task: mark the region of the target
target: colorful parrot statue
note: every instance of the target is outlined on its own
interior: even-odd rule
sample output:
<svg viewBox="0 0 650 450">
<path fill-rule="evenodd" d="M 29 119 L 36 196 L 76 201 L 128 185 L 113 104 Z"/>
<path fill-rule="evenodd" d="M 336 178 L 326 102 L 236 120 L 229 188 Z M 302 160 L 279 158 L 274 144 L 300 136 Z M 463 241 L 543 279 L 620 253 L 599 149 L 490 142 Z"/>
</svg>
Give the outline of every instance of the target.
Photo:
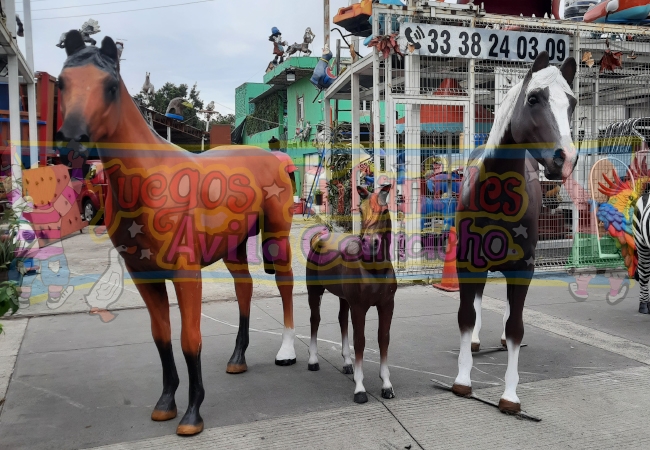
<svg viewBox="0 0 650 450">
<path fill-rule="evenodd" d="M 638 157 L 631 168 L 634 180 L 622 181 L 614 169 L 612 171 L 613 182 L 604 172 L 602 176 L 607 185 L 599 182 L 599 191 L 608 197 L 608 202 L 598 203 L 596 216 L 602 222 L 607 233 L 612 237 L 624 260 L 630 277 L 634 277 L 638 262 L 634 238 L 633 225 L 634 208 L 637 200 L 643 192 L 645 186 L 649 181 L 645 157 L 639 166 Z"/>
</svg>

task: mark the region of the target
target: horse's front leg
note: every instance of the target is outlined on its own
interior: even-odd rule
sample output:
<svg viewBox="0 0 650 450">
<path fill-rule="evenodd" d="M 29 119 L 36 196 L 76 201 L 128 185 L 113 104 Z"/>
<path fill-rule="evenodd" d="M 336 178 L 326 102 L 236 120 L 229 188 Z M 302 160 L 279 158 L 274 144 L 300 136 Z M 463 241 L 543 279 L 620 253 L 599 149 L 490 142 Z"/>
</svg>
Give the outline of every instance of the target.
<svg viewBox="0 0 650 450">
<path fill-rule="evenodd" d="M 313 371 L 317 371 L 320 369 L 318 360 L 317 339 L 318 330 L 321 318 L 320 315 L 320 311 L 321 301 L 324 290 L 321 286 L 308 286 L 308 300 L 310 311 L 311 336 L 309 350 L 308 370 Z"/>
<path fill-rule="evenodd" d="M 473 306 L 474 306 L 475 313 L 476 315 L 474 327 L 472 332 L 471 347 L 471 352 L 474 353 L 480 351 L 480 341 L 479 334 L 481 329 L 482 323 L 482 298 L 484 289 L 484 285 L 479 285 L 476 289 Z"/>
<path fill-rule="evenodd" d="M 202 432 L 204 424 L 199 410 L 204 398 L 204 390 L 202 382 L 201 360 L 200 356 L 201 352 L 202 340 L 200 327 L 201 321 L 202 293 L 201 275 L 200 271 L 183 273 L 183 279 L 174 280 L 174 284 L 181 314 L 182 327 L 181 336 L 181 345 L 188 369 L 189 387 L 188 406 L 186 412 L 177 428 L 177 435 L 192 435 Z"/>
<path fill-rule="evenodd" d="M 177 408 L 175 402 L 175 393 L 179 384 L 179 379 L 176 368 L 172 348 L 168 296 L 164 280 L 153 283 L 137 283 L 137 274 L 130 271 L 131 276 L 136 282 L 136 286 L 142 297 L 150 314 L 152 335 L 161 359 L 163 374 L 163 391 L 151 415 L 151 419 L 155 421 L 165 421 L 175 418 L 177 414 Z"/>
<path fill-rule="evenodd" d="M 482 292 L 487 277 L 487 273 L 472 273 L 472 278 L 483 278 L 477 282 L 468 282 L 464 280 L 459 270 L 460 288 L 460 304 L 458 314 L 458 322 L 461 335 L 458 362 L 458 374 L 452 387 L 452 391 L 457 395 L 465 397 L 470 396 L 472 391 L 471 384 L 471 370 L 473 366 L 473 359 L 471 349 L 472 339 L 476 318 L 475 300 L 478 292 Z"/>
<path fill-rule="evenodd" d="M 528 289 L 533 274 L 532 270 L 522 275 L 520 271 L 517 276 L 507 276 L 507 294 L 509 307 L 509 316 L 506 322 L 505 331 L 508 354 L 508 363 L 505 378 L 505 390 L 499 402 L 499 408 L 502 412 L 511 413 L 517 413 L 521 411 L 520 401 L 516 393 L 516 389 L 519 381 L 518 366 L 519 349 L 524 335 L 523 312 L 524 304 Z"/>
<path fill-rule="evenodd" d="M 390 399 L 395 397 L 394 390 L 389 378 L 390 374 L 387 361 L 387 354 L 390 338 L 390 330 L 394 307 L 394 298 L 391 298 L 383 303 L 379 303 L 377 306 L 379 320 L 378 335 L 378 341 L 380 352 L 380 377 L 383 382 L 381 394 L 383 399 Z"/>
<path fill-rule="evenodd" d="M 355 358 L 354 379 L 355 383 L 354 400 L 357 403 L 366 403 L 368 400 L 365 388 L 363 384 L 363 358 L 365 346 L 365 326 L 367 307 L 355 305 L 356 306 L 351 307 L 351 313 L 354 337 Z"/>
<path fill-rule="evenodd" d="M 247 246 L 247 239 L 236 248 L 236 259 L 229 256 L 224 262 L 234 280 L 236 294 L 240 313 L 239 326 L 235 348 L 227 366 L 226 372 L 233 374 L 242 373 L 247 370 L 247 366 L 245 356 L 245 352 L 249 344 L 249 334 L 250 312 L 253 289 L 253 284 L 248 265 L 246 248 Z"/>
<path fill-rule="evenodd" d="M 338 316 L 341 332 L 342 340 L 341 347 L 342 345 L 342 350 L 341 354 L 344 360 L 343 371 L 344 374 L 351 374 L 354 372 L 351 358 L 351 353 L 349 343 L 348 329 L 349 321 L 349 314 L 350 308 L 348 302 L 343 298 L 339 298 L 340 305 L 339 316 Z"/>
</svg>

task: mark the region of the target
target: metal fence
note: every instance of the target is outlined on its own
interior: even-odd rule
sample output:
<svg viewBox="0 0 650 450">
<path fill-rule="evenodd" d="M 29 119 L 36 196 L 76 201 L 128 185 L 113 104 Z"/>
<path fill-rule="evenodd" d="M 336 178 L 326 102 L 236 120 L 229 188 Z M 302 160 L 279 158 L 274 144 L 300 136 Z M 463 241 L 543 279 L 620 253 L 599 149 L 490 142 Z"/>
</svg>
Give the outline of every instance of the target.
<svg viewBox="0 0 650 450">
<path fill-rule="evenodd" d="M 426 56 L 422 51 L 400 58 L 393 56 L 384 61 L 375 56 L 381 87 L 379 101 L 384 101 L 386 110 L 382 139 L 374 148 L 382 151 L 380 172 L 397 179 L 397 220 L 393 225 L 399 237 L 395 246 L 397 269 L 402 277 L 434 276 L 442 269 L 448 232 L 453 223 L 459 182 L 470 151 L 486 141 L 498 109 L 506 94 L 525 74 L 531 65 L 530 58 L 516 61 L 506 53 L 532 54 L 532 47 L 545 43 L 556 62 L 573 55 L 580 65 L 573 88 L 579 100 L 573 118 L 573 136 L 581 155 L 572 183 L 563 186 L 540 175 L 544 197 L 536 266 L 544 271 L 581 267 L 612 267 L 621 265 L 620 257 L 601 257 L 616 253 L 601 245 L 590 201 L 593 194 L 589 188 L 591 169 L 602 156 L 616 154 L 621 164 L 615 169 L 623 174 L 634 153 L 642 149 L 650 134 L 650 30 L 638 27 L 613 27 L 564 21 L 541 20 L 487 15 L 478 17 L 420 13 L 410 9 L 400 11 L 378 6 L 373 17 L 374 35 L 395 33 L 408 23 L 418 25 L 430 45 L 434 32 L 441 47 L 450 40 L 441 32 L 446 27 L 465 27 L 471 32 L 461 36 L 460 50 L 466 35 L 469 52 L 473 52 L 472 36 L 476 30 L 512 32 L 509 46 L 498 40 L 491 49 L 499 58 Z M 526 42 L 514 40 L 518 33 L 533 33 Z M 425 25 L 439 25 L 435 32 Z"/>
</svg>

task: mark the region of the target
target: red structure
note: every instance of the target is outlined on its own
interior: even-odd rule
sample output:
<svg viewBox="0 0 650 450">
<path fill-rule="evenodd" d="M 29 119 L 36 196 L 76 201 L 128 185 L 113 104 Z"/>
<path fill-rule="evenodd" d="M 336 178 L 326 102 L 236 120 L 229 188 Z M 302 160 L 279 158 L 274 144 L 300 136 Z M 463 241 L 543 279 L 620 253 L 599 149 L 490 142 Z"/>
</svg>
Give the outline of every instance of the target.
<svg viewBox="0 0 650 450">
<path fill-rule="evenodd" d="M 213 148 L 217 146 L 224 145 L 231 145 L 231 126 L 228 124 L 221 124 L 219 125 L 212 125 L 210 132 L 210 143 L 209 148 Z"/>
</svg>

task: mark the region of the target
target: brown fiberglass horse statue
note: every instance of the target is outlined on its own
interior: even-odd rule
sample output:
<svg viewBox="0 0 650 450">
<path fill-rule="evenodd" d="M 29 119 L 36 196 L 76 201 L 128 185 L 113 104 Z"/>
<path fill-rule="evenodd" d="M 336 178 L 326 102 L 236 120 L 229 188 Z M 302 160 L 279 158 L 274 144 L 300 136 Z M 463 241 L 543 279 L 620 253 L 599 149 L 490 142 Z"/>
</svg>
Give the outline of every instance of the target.
<svg viewBox="0 0 650 450">
<path fill-rule="evenodd" d="M 239 373 L 247 370 L 245 351 L 247 347 L 252 286 L 248 265 L 247 239 L 262 232 L 262 261 L 267 273 L 274 273 L 283 303 L 285 328 L 282 345 L 275 360 L 278 365 L 295 364 L 292 292 L 293 282 L 289 236 L 291 226 L 293 197 L 291 181 L 286 171 L 287 164 L 268 152 L 253 147 L 224 147 L 195 155 L 166 141 L 150 128 L 127 91 L 119 73 L 117 47 L 110 37 L 103 38 L 101 48 L 86 46 L 80 33 L 73 30 L 64 39 L 67 58 L 59 78 L 60 98 L 63 123 L 56 140 L 96 145 L 108 176 L 109 192 L 106 204 L 105 219 L 109 236 L 115 246 L 125 246 L 131 250 L 124 254 L 125 264 L 150 313 L 152 333 L 161 359 L 163 371 L 163 392 L 150 418 L 157 421 L 169 420 L 177 416 L 175 394 L 179 381 L 172 351 L 169 306 L 165 280 L 172 280 L 178 299 L 182 322 L 181 345 L 189 372 L 189 405 L 177 429 L 177 434 L 190 435 L 202 432 L 203 424 L 199 409 L 204 397 L 200 358 L 202 341 L 200 328 L 202 299 L 201 268 L 223 259 L 234 280 L 240 311 L 240 321 L 235 350 L 227 366 L 227 373 Z"/>
<path fill-rule="evenodd" d="M 368 400 L 363 381 L 363 357 L 365 345 L 364 329 L 367 311 L 373 306 L 377 307 L 379 319 L 378 340 L 380 352 L 380 376 L 383 381 L 381 396 L 386 399 L 394 398 L 395 394 L 389 378 L 387 356 L 397 283 L 390 256 L 392 225 L 387 200 L 391 185 L 385 185 L 376 193 L 370 193 L 363 187 L 357 188 L 362 201 L 360 208 L 362 223 L 360 236 L 321 232 L 312 237 L 306 272 L 309 305 L 311 312 L 311 338 L 309 352 L 308 370 L 318 371 L 317 334 L 320 321 L 320 302 L 325 289 L 340 298 L 339 320 L 342 337 L 342 355 L 344 359 L 343 373 L 348 374 L 354 373 L 355 388 L 353 401 L 364 404 Z M 348 315 L 351 310 L 354 334 L 355 366 L 353 371 L 348 338 Z"/>
</svg>

